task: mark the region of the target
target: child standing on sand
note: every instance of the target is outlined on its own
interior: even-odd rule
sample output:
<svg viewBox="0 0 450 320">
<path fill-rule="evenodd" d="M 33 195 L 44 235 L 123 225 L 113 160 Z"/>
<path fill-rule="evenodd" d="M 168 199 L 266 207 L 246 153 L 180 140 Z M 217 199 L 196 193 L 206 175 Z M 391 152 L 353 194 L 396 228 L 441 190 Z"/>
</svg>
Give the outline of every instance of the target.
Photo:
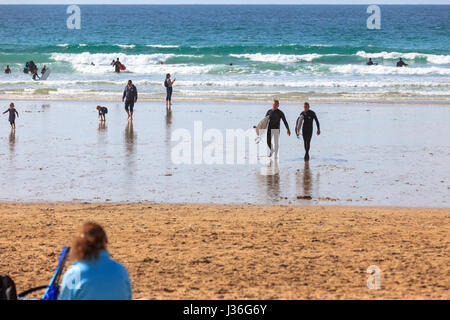
<svg viewBox="0 0 450 320">
<path fill-rule="evenodd" d="M 99 113 L 99 117 L 101 122 L 105 122 L 106 120 L 105 116 L 108 112 L 108 109 L 106 107 L 102 107 L 98 105 L 96 108 L 97 109 Z"/>
<path fill-rule="evenodd" d="M 15 120 L 16 114 L 18 118 L 20 116 L 15 108 L 15 107 L 14 103 L 10 103 L 10 108 L 3 112 L 3 114 L 9 112 L 9 120 L 12 130 L 15 130 Z"/>
</svg>

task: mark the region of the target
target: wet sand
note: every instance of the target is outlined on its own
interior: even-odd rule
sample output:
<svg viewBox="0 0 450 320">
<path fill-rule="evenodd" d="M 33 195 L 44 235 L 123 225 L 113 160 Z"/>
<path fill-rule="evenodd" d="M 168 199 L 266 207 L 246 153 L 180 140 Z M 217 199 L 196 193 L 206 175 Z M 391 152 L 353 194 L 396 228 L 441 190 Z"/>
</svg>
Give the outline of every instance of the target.
<svg viewBox="0 0 450 320">
<path fill-rule="evenodd" d="M 272 103 L 248 102 L 175 101 L 172 114 L 166 115 L 163 102 L 141 101 L 136 104 L 134 125 L 127 125 L 123 104 L 119 102 L 58 101 L 14 101 L 20 114 L 15 134 L 11 133 L 6 115 L 0 121 L 0 201 L 47 201 L 132 202 L 145 201 L 173 203 L 335 205 L 432 207 L 449 207 L 450 177 L 449 106 L 402 104 L 389 105 L 369 104 L 311 104 L 321 121 L 322 134 L 312 138 L 311 161 L 307 165 L 303 160 L 303 143 L 293 136 L 288 137 L 283 129 L 281 135 L 279 161 L 271 164 L 266 160 L 256 164 L 177 164 L 172 161 L 172 152 L 178 141 L 171 141 L 172 134 L 183 128 L 193 135 L 195 121 L 202 121 L 203 130 L 216 129 L 225 136 L 226 129 L 248 129 L 259 122 Z M 281 101 L 282 106 L 292 130 L 302 105 Z M 100 125 L 95 107 L 98 103 L 109 108 L 106 125 Z M 264 139 L 260 144 L 263 153 L 267 153 Z M 0 101 L 0 105 L 6 105 L 11 101 Z"/>
<path fill-rule="evenodd" d="M 0 203 L 0 269 L 2 274 L 9 274 L 16 282 L 19 291 L 48 282 L 56 265 L 60 248 L 69 245 L 78 226 L 84 221 L 96 220 L 106 228 L 110 242 L 109 249 L 113 257 L 128 268 L 133 285 L 134 298 L 157 299 L 427 299 L 450 299 L 450 271 L 448 261 L 450 225 L 450 211 L 446 209 L 417 209 L 369 207 L 209 205 L 179 205 L 144 203 L 128 204 L 88 204 L 76 203 L 54 204 Z M 367 269 L 372 264 L 381 269 L 381 290 L 366 289 Z"/>
</svg>

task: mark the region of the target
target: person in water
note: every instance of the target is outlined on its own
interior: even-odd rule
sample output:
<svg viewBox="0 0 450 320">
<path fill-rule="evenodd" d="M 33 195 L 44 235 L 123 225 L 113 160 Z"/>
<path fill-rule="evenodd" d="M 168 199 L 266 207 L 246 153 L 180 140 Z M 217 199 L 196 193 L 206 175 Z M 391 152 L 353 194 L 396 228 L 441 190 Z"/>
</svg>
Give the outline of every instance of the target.
<svg viewBox="0 0 450 320">
<path fill-rule="evenodd" d="M 47 70 L 46 65 L 43 65 L 43 68 L 41 70 L 41 75 L 43 75 L 46 71 Z"/>
<path fill-rule="evenodd" d="M 312 138 L 313 132 L 313 121 L 317 122 L 316 123 L 317 129 L 317 135 L 320 135 L 320 125 L 317 117 L 314 111 L 310 110 L 310 106 L 308 102 L 304 102 L 304 111 L 302 112 L 297 120 L 296 127 L 296 134 L 298 138 L 300 134 L 300 130 L 302 130 L 302 134 L 304 143 L 305 153 L 304 160 L 309 162 L 310 155 L 309 157 L 310 143 Z"/>
<path fill-rule="evenodd" d="M 370 57 L 366 63 L 366 65 L 374 65 L 374 64 L 371 58 Z"/>
<path fill-rule="evenodd" d="M 170 111 L 171 109 L 171 100 L 173 89 L 173 85 L 176 80 L 176 78 L 173 80 L 170 79 L 171 75 L 170 74 L 166 74 L 166 78 L 164 82 L 164 86 L 166 87 L 166 109 Z"/>
<path fill-rule="evenodd" d="M 137 92 L 137 88 L 132 84 L 132 80 L 128 80 L 127 86 L 125 88 L 123 94 L 122 101 L 125 101 L 125 109 L 127 113 L 128 117 L 127 120 L 133 120 L 133 113 L 134 105 L 137 101 L 138 96 Z"/>
<path fill-rule="evenodd" d="M 107 236 L 103 228 L 98 224 L 94 222 L 87 222 L 81 226 L 73 242 L 71 250 L 71 255 L 76 260 L 63 276 L 60 293 L 58 299 L 61 300 L 132 300 L 132 287 L 128 272 L 124 266 L 110 258 L 107 248 L 108 241 Z"/>
<path fill-rule="evenodd" d="M 271 157 L 274 153 L 276 158 L 278 157 L 278 143 L 280 132 L 280 121 L 282 120 L 287 130 L 287 134 L 290 136 L 291 133 L 289 127 L 288 123 L 283 112 L 279 108 L 279 100 L 273 100 L 272 109 L 268 110 L 265 117 L 269 116 L 269 121 L 267 133 L 267 144 L 269 148 L 269 157 Z M 274 148 L 272 148 L 272 137 L 274 137 Z"/>
<path fill-rule="evenodd" d="M 9 65 L 7 65 L 4 71 L 5 74 L 10 74 L 11 73 L 11 69 L 10 69 Z"/>
<path fill-rule="evenodd" d="M 15 130 L 15 122 L 16 114 L 18 118 L 19 116 L 19 115 L 16 109 L 14 103 L 11 102 L 9 108 L 5 111 L 2 113 L 5 114 L 9 112 L 9 120 L 11 127 L 12 130 Z"/>
<path fill-rule="evenodd" d="M 409 65 L 405 63 L 402 59 L 403 58 L 399 58 L 399 60 L 396 65 L 398 67 L 408 66 Z"/>
<path fill-rule="evenodd" d="M 25 66 L 24 67 L 23 72 L 26 74 L 28 74 L 30 70 L 29 62 L 26 62 Z"/>
<path fill-rule="evenodd" d="M 120 73 L 120 69 L 121 63 L 119 60 L 119 58 L 116 58 L 118 59 L 114 62 L 113 66 L 115 67 L 115 71 L 116 73 Z"/>
<path fill-rule="evenodd" d="M 97 109 L 99 113 L 99 117 L 101 122 L 105 122 L 106 121 L 106 117 L 104 116 L 108 113 L 108 109 L 106 107 L 102 107 L 98 105 L 96 108 Z"/>
</svg>

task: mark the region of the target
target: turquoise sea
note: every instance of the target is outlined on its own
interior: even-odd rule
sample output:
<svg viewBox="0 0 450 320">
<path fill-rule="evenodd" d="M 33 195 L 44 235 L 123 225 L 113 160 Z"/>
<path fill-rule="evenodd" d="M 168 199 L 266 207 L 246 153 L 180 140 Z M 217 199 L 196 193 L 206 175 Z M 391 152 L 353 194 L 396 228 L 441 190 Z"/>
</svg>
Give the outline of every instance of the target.
<svg viewBox="0 0 450 320">
<path fill-rule="evenodd" d="M 285 6 L 181 6 L 81 5 L 81 30 L 71 30 L 66 27 L 67 6 L 36 6 L 0 5 L 0 68 L 10 65 L 13 74 L 0 74 L 0 96 L 40 99 L 61 98 L 115 99 L 119 97 L 125 81 L 130 78 L 137 84 L 142 98 L 158 99 L 164 96 L 163 78 L 169 72 L 177 79 L 173 98 L 238 99 L 266 100 L 274 97 L 295 99 L 340 100 L 404 100 L 450 101 L 450 6 L 381 6 L 381 30 L 367 30 L 367 6 Z M 24 63 L 31 59 L 40 67 L 44 64 L 51 68 L 52 73 L 47 81 L 35 82 L 22 71 Z M 126 65 L 127 71 L 116 75 L 109 63 L 117 57 Z M 408 63 L 410 67 L 398 68 L 394 65 L 400 56 Z M 371 56 L 378 66 L 366 66 L 365 62 Z"/>
</svg>

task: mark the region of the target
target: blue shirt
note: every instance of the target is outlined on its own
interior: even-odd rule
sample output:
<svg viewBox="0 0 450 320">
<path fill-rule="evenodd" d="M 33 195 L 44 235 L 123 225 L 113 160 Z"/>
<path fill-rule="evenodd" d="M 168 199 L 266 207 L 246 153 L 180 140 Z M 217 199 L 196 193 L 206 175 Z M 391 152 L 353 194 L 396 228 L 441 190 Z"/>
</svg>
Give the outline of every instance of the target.
<svg viewBox="0 0 450 320">
<path fill-rule="evenodd" d="M 101 250 L 97 261 L 93 258 L 87 261 L 76 261 L 67 271 L 64 275 L 61 286 L 61 291 L 58 298 L 60 300 L 132 300 L 132 293 L 131 284 L 128 273 L 125 267 L 110 258 L 109 253 L 105 250 Z"/>
</svg>

